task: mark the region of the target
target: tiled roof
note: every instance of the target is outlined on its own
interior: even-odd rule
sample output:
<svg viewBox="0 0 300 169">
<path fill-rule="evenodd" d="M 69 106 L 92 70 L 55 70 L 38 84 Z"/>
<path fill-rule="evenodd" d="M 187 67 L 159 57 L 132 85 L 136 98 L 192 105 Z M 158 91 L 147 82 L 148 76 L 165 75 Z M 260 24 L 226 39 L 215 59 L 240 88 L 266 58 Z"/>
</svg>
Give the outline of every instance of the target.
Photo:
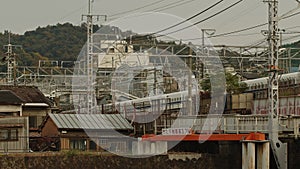
<svg viewBox="0 0 300 169">
<path fill-rule="evenodd" d="M 24 101 L 13 93 L 12 91 L 8 90 L 0 90 L 0 104 L 6 104 L 19 105 L 23 103 L 24 103 Z"/>
<path fill-rule="evenodd" d="M 9 90 L 15 94 L 17 96 L 25 102 L 23 103 L 45 103 L 49 105 L 51 105 L 51 104 L 47 98 L 44 95 L 37 87 L 31 86 L 8 86 L 2 85 L 4 86 L 0 86 L 0 90 Z"/>
<path fill-rule="evenodd" d="M 122 115 L 118 114 L 49 114 L 50 119 L 51 118 L 58 128 L 63 129 L 113 129 L 122 130 L 133 129 L 133 128 L 130 124 Z"/>
</svg>

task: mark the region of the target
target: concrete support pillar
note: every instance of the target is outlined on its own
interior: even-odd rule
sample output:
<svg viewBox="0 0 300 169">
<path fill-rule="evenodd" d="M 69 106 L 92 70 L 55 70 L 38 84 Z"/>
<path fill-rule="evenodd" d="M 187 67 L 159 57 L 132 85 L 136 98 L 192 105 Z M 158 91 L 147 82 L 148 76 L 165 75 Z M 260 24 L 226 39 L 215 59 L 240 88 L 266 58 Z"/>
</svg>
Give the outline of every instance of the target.
<svg viewBox="0 0 300 169">
<path fill-rule="evenodd" d="M 242 143 L 242 169 L 256 169 L 256 165 L 257 165 L 257 169 L 269 169 L 269 161 L 270 147 L 269 142 L 265 141 L 247 141 Z M 257 148 L 257 153 L 256 151 Z"/>
<path fill-rule="evenodd" d="M 270 146 L 269 142 L 263 142 L 265 143 L 258 144 L 257 147 L 257 169 L 268 169 L 270 168 L 269 163 L 270 159 L 269 158 L 270 150 Z"/>
<path fill-rule="evenodd" d="M 168 148 L 167 143 L 166 141 L 158 141 L 152 142 L 148 141 L 144 141 L 138 140 L 140 141 L 136 141 L 132 142 L 132 154 L 135 155 L 144 155 L 155 154 L 159 154 L 166 153 Z"/>
<path fill-rule="evenodd" d="M 133 141 L 132 144 L 132 154 L 134 155 L 138 155 L 140 153 L 139 150 L 139 145 L 137 141 Z"/>
<path fill-rule="evenodd" d="M 144 150 L 144 154 L 150 154 L 151 152 L 151 145 L 150 141 L 142 141 Z"/>
<path fill-rule="evenodd" d="M 168 146 L 166 141 L 157 141 L 156 144 L 156 153 L 159 154 L 167 153 L 168 149 Z"/>
<path fill-rule="evenodd" d="M 246 142 L 242 143 L 242 169 L 255 169 L 255 143 L 249 142 Z"/>
<path fill-rule="evenodd" d="M 156 143 L 155 142 L 151 142 L 150 146 L 151 144 L 151 152 L 149 153 L 154 154 L 156 153 Z"/>
</svg>

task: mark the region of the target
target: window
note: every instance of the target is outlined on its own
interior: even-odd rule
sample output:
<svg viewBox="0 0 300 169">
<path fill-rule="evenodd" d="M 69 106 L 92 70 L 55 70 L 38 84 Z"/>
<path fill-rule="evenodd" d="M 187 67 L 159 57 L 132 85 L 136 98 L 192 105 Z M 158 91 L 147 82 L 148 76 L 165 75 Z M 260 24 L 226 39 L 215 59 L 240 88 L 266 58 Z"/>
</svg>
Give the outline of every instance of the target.
<svg viewBox="0 0 300 169">
<path fill-rule="evenodd" d="M 91 150 L 97 150 L 97 145 L 94 141 L 90 140 L 89 145 L 90 143 L 89 148 Z"/>
<path fill-rule="evenodd" d="M 99 141 L 100 145 L 107 145 L 108 141 L 107 139 L 100 139 Z"/>
<path fill-rule="evenodd" d="M 30 116 L 29 119 L 29 127 L 32 128 L 37 128 L 37 117 L 35 116 Z"/>
<path fill-rule="evenodd" d="M 84 139 L 71 139 L 70 142 L 70 149 L 85 150 L 86 150 L 86 140 Z"/>
<path fill-rule="evenodd" d="M 16 128 L 11 129 L 7 128 L 9 129 L 0 129 L 0 141 L 17 141 L 18 139 L 18 129 L 14 129 Z"/>
</svg>

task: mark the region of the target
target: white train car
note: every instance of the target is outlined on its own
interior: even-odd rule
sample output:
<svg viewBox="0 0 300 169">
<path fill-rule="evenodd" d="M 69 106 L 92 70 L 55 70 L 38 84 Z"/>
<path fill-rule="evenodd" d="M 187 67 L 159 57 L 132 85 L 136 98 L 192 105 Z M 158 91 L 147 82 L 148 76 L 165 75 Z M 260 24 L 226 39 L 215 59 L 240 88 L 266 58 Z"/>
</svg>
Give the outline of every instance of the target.
<svg viewBox="0 0 300 169">
<path fill-rule="evenodd" d="M 242 82 L 246 83 L 249 88 L 248 91 L 259 90 L 263 89 L 267 89 L 268 87 L 268 77 L 262 77 L 264 78 L 259 78 L 250 80 L 246 80 Z M 280 84 L 284 85 L 287 84 L 293 85 L 294 84 L 300 84 L 300 72 L 293 72 L 295 73 L 291 73 L 279 75 L 279 80 Z"/>
<path fill-rule="evenodd" d="M 279 75 L 279 114 L 283 116 L 292 115 L 300 115 L 300 94 L 298 88 L 299 88 L 300 80 L 300 72 L 293 72 L 295 73 L 291 73 Z M 268 97 L 267 93 L 268 89 L 268 77 L 262 77 L 264 78 L 260 78 L 251 80 L 242 81 L 246 83 L 249 88 L 246 92 L 251 92 L 254 94 L 253 103 L 252 114 L 268 114 L 269 110 L 268 103 Z"/>
<path fill-rule="evenodd" d="M 127 114 L 131 113 L 160 112 L 166 110 L 174 110 L 183 109 L 186 107 L 188 96 L 188 91 L 180 91 L 182 92 L 177 92 L 166 94 L 164 94 L 153 96 L 148 97 L 129 100 L 125 101 L 121 101 L 109 104 L 103 105 L 103 107 L 98 109 L 102 109 L 103 113 L 107 112 L 111 112 L 114 110 L 119 111 L 117 112 Z M 200 99 L 199 95 L 197 91 L 193 90 L 192 93 L 193 110 L 198 111 L 199 107 Z"/>
<path fill-rule="evenodd" d="M 279 114 L 282 116 L 296 115 L 299 116 L 300 114 L 300 96 L 292 96 L 290 97 L 283 97 L 279 98 Z M 268 114 L 269 110 L 268 101 L 268 99 L 261 99 L 257 100 L 253 100 L 253 114 L 260 114 L 265 115 L 263 114 Z"/>
</svg>

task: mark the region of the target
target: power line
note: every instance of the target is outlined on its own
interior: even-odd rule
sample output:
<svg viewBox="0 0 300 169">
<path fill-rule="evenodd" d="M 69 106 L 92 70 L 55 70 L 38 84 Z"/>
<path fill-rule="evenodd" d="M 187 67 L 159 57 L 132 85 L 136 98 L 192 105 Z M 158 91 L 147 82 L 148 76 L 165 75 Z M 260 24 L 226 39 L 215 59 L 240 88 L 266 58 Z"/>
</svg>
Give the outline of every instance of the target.
<svg viewBox="0 0 300 169">
<path fill-rule="evenodd" d="M 287 41 L 295 38 L 300 37 L 300 35 L 293 35 L 295 36 L 291 36 L 283 39 L 283 41 Z"/>
<path fill-rule="evenodd" d="M 262 44 L 266 42 L 266 38 L 262 38 L 264 39 L 261 39 L 250 44 L 250 46 L 249 44 L 247 48 L 245 48 L 243 52 L 245 51 L 249 51 L 251 49 L 258 47 Z M 234 52 L 239 52 L 237 51 L 236 51 Z"/>
<path fill-rule="evenodd" d="M 284 17 L 281 19 L 286 19 L 297 15 L 300 14 L 300 12 L 298 12 Z"/>
<path fill-rule="evenodd" d="M 171 29 L 184 23 L 204 13 L 211 9 L 219 4 L 223 1 L 225 0 L 221 0 L 219 1 L 214 4 L 210 6 L 204 10 L 184 20 L 178 23 L 163 29 L 154 33 L 152 33 L 152 35 L 157 34 L 164 31 Z"/>
<path fill-rule="evenodd" d="M 223 21 L 219 23 L 217 27 L 224 27 L 229 24 L 233 22 L 237 22 L 236 21 L 244 16 L 250 14 L 248 13 L 252 13 L 256 11 L 261 4 L 260 3 L 256 3 L 254 6 L 250 6 L 245 10 L 242 11 L 237 14 L 235 14 L 232 18 L 231 16 L 229 21 L 227 20 L 223 20 Z"/>
<path fill-rule="evenodd" d="M 167 4 L 153 9 L 151 9 L 145 12 L 157 12 L 173 8 L 183 5 L 185 5 L 194 1 L 197 1 L 195 0 L 178 0 L 178 1 L 170 3 Z M 116 16 L 132 12 L 137 11 L 137 10 L 145 8 L 162 2 L 166 0 L 161 0 L 159 1 L 158 1 L 145 5 L 141 7 L 118 13 L 110 15 L 110 20 L 111 20 L 118 18 L 113 16 Z"/>
<path fill-rule="evenodd" d="M 181 31 L 190 27 L 194 25 L 196 25 L 205 21 L 223 12 L 236 5 L 242 1 L 244 0 L 241 0 L 237 2 L 213 15 L 209 16 L 209 17 L 197 22 L 190 26 L 185 27 L 175 31 L 167 33 L 167 34 L 157 36 L 157 37 L 168 36 L 166 35 L 170 34 Z M 211 38 L 216 37 L 225 36 L 229 35 L 246 31 L 261 27 L 266 25 L 269 23 L 262 23 L 257 25 L 245 28 L 238 30 L 233 31 L 224 33 L 211 36 L 209 37 Z M 300 12 L 298 12 L 281 18 L 282 19 L 286 19 L 297 15 L 300 14 Z M 194 40 L 203 39 L 201 38 L 196 38 L 192 39 L 181 39 L 185 41 L 188 40 Z M 153 33 L 148 35 L 142 36 L 144 37 L 155 34 L 156 33 Z M 290 28 L 285 28 L 288 29 L 295 28 L 297 27 L 292 27 Z M 300 27 L 300 26 L 296 26 L 299 27 Z M 160 32 L 162 31 L 157 31 Z"/>
<path fill-rule="evenodd" d="M 210 36 L 210 38 L 222 36 L 233 34 L 238 33 L 245 31 L 246 31 L 260 27 L 267 25 L 269 23 L 262 23 L 264 24 L 260 24 L 250 27 L 249 27 L 242 29 L 234 31 L 221 34 Z M 299 12 L 292 14 L 282 18 L 282 19 L 286 19 L 297 15 L 300 14 L 300 12 Z"/>
<path fill-rule="evenodd" d="M 300 26 L 300 25 L 297 26 L 287 27 L 283 29 L 287 29 L 285 30 L 290 29 L 299 28 Z"/>
<path fill-rule="evenodd" d="M 190 0 L 186 2 L 185 1 L 187 0 L 182 0 L 184 1 L 175 1 L 177 2 L 172 5 L 174 6 L 169 5 L 169 4 L 162 7 L 157 8 L 150 11 L 146 11 L 148 12 L 155 11 L 153 12 L 158 12 L 173 8 L 183 5 L 185 5 L 194 1 L 197 1 L 195 0 Z M 175 4 L 178 3 L 180 4 Z"/>
<path fill-rule="evenodd" d="M 257 25 L 250 27 L 249 27 L 242 29 L 238 30 L 225 33 L 215 35 L 211 36 L 210 37 L 210 38 L 224 36 L 228 35 L 242 32 L 246 31 L 260 27 L 267 25 L 269 23 L 265 23 Z"/>
<path fill-rule="evenodd" d="M 268 23 L 261 23 L 263 24 L 259 24 L 254 26 L 248 27 L 241 29 L 233 31 L 220 34 L 215 35 L 208 37 L 211 38 L 225 36 L 233 34 L 242 32 L 250 30 L 264 26 L 268 25 Z M 300 12 L 299 12 L 292 14 L 284 17 L 280 19 L 286 19 L 300 14 Z M 198 40 L 203 38 L 194 38 L 192 39 L 184 39 L 185 41 L 190 40 Z M 284 29 L 288 29 L 300 27 L 300 26 L 296 26 L 294 27 L 286 28 Z"/>
<path fill-rule="evenodd" d="M 155 36 L 158 37 L 167 36 L 167 35 L 175 33 L 186 29 L 201 23 L 218 15 L 226 11 L 243 1 L 244 0 L 240 0 L 231 5 L 216 13 L 208 17 L 193 24 L 177 30 L 170 32 L 166 34 L 161 34 L 163 35 Z M 148 37 L 154 35 L 172 28 L 177 26 L 190 20 L 196 17 L 212 8 L 222 2 L 224 0 L 221 0 L 216 3 L 212 5 L 204 10 L 192 16 L 181 22 L 164 29 L 156 32 L 154 33 L 148 34 L 144 36 L 140 37 L 143 38 Z M 197 39 L 199 39 L 198 37 Z"/>
<path fill-rule="evenodd" d="M 87 5 L 84 5 L 79 8 L 73 10 L 69 12 L 63 16 L 58 19 L 60 21 L 64 20 L 65 19 L 79 11 L 85 8 L 86 8 Z"/>
<path fill-rule="evenodd" d="M 159 33 L 173 28 L 182 24 L 190 20 L 191 20 L 196 17 L 206 12 L 219 4 L 223 1 L 225 0 L 219 0 L 219 1 L 205 9 L 198 13 L 178 23 L 163 29 L 153 33 L 148 34 L 139 38 L 141 38 L 141 40 L 145 39 L 145 37 L 148 37 Z M 165 34 L 164 36 L 166 36 Z"/>
<path fill-rule="evenodd" d="M 145 8 L 155 5 L 164 1 L 166 0 L 159 0 L 154 2 L 153 2 L 143 6 L 129 10 L 117 13 L 110 15 L 108 16 L 111 17 L 112 17 L 128 13 L 132 12 Z"/>
<path fill-rule="evenodd" d="M 158 37 L 165 36 L 171 34 L 187 29 L 191 27 L 199 24 L 218 15 L 226 11 L 235 6 L 244 0 L 240 0 L 231 5 L 216 13 L 204 19 L 192 24 L 192 25 L 187 26 L 183 28 L 170 32 L 166 34 L 157 36 Z"/>
<path fill-rule="evenodd" d="M 261 24 L 260 24 L 253 26 L 245 28 L 238 30 L 233 31 L 224 33 L 211 36 L 209 38 L 219 37 L 221 36 L 225 36 L 233 34 L 242 32 L 250 30 L 261 27 L 269 24 L 267 23 L 263 23 Z M 296 12 L 298 13 L 292 14 L 287 16 L 282 18 L 282 19 L 286 19 L 297 15 L 300 14 L 300 12 Z M 193 39 L 184 39 L 187 40 L 197 40 L 202 38 L 195 38 Z M 290 27 L 293 28 L 297 28 L 295 27 Z M 284 28 L 287 29 L 291 29 L 289 28 Z M 300 27 L 300 26 L 296 26 L 299 27 Z"/>
</svg>

